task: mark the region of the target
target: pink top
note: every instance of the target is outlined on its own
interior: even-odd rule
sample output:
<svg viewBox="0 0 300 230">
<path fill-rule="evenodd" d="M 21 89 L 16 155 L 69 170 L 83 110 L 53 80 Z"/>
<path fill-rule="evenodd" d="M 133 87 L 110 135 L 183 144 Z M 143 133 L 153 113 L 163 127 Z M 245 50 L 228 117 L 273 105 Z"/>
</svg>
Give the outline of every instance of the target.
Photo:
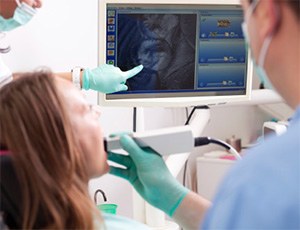
<svg viewBox="0 0 300 230">
<path fill-rule="evenodd" d="M 9 155 L 10 153 L 10 151 L 8 150 L 0 150 L 0 156 L 5 155 Z"/>
<path fill-rule="evenodd" d="M 228 155 L 220 157 L 220 159 L 234 160 L 236 160 L 235 156 L 231 155 Z"/>
</svg>

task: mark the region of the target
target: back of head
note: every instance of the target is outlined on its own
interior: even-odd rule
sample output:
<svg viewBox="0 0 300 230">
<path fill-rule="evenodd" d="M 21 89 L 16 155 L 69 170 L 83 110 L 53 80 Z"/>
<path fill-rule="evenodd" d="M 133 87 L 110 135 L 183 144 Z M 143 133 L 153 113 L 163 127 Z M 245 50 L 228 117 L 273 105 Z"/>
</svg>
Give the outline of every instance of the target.
<svg viewBox="0 0 300 230">
<path fill-rule="evenodd" d="M 22 228 L 58 228 L 62 229 L 69 228 L 75 228 L 88 229 L 93 228 L 93 205 L 88 195 L 87 186 L 88 179 L 86 171 L 85 161 L 82 152 L 76 143 L 63 101 L 56 87 L 54 78 L 52 74 L 48 72 L 36 72 L 26 74 L 15 81 L 3 87 L 0 91 L 0 127 L 1 133 L 0 142 L 1 146 L 9 150 L 20 184 L 23 204 L 21 212 L 23 213 Z"/>
</svg>

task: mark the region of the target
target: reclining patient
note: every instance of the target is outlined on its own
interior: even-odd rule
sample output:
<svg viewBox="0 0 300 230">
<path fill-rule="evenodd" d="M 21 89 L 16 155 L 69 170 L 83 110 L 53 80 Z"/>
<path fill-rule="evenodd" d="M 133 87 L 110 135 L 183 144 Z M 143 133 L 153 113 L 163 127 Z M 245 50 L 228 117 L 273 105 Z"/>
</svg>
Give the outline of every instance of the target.
<svg viewBox="0 0 300 230">
<path fill-rule="evenodd" d="M 23 77 L 3 87 L 0 91 L 0 138 L 1 150 L 0 154 L 1 164 L 1 208 L 0 213 L 7 228 L 15 228 L 30 229 L 34 228 L 63 229 L 146 229 L 146 226 L 125 218 L 100 213 L 90 198 L 88 191 L 88 182 L 91 178 L 100 176 L 108 172 L 109 168 L 104 148 L 101 127 L 99 121 L 99 111 L 87 104 L 80 92 L 71 83 L 55 77 L 50 72 L 43 71 L 39 72 L 26 73 Z"/>
</svg>

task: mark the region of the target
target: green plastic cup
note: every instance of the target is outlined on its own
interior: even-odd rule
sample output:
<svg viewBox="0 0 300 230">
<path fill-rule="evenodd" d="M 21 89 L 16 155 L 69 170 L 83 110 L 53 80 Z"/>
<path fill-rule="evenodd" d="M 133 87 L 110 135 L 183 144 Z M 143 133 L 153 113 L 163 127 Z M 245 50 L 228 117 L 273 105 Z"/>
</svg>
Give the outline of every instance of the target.
<svg viewBox="0 0 300 230">
<path fill-rule="evenodd" d="M 97 205 L 97 207 L 100 211 L 111 214 L 116 214 L 117 206 L 116 204 L 99 204 L 101 205 Z"/>
</svg>

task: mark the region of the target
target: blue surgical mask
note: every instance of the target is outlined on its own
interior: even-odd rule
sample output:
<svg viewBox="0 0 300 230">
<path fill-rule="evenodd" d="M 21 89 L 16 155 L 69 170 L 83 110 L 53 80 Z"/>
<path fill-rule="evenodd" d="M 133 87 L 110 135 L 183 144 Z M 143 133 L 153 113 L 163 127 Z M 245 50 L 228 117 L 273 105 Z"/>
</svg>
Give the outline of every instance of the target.
<svg viewBox="0 0 300 230">
<path fill-rule="evenodd" d="M 9 31 L 14 29 L 20 26 L 24 25 L 29 22 L 36 13 L 36 9 L 33 8 L 25 3 L 20 3 L 17 0 L 18 6 L 15 10 L 14 14 L 12 18 L 7 19 L 3 18 L 0 14 L 0 31 L 4 32 L 5 31 Z"/>
<path fill-rule="evenodd" d="M 267 52 L 273 37 L 271 33 L 264 41 L 261 50 L 259 54 L 258 63 L 252 55 L 252 57 L 255 71 L 258 76 L 265 87 L 266 88 L 270 89 L 274 89 L 274 88 L 269 80 L 269 79 L 264 68 L 264 65 Z M 242 28 L 244 35 L 246 43 L 246 44 L 250 46 L 250 37 L 248 34 L 247 25 L 246 21 L 248 21 L 260 1 L 259 0 L 255 1 L 254 1 L 247 11 L 245 17 L 246 20 L 242 23 Z"/>
</svg>

